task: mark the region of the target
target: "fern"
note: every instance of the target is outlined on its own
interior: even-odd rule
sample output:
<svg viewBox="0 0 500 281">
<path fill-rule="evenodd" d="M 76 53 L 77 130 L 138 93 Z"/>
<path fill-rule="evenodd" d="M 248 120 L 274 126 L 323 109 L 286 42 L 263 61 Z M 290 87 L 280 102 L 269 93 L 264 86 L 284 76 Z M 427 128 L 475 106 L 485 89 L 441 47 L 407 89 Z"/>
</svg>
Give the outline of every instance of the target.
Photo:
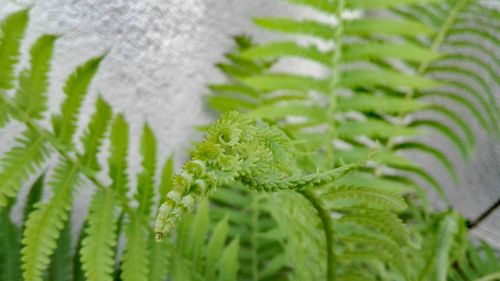
<svg viewBox="0 0 500 281">
<path fill-rule="evenodd" d="M 72 142 L 72 138 L 76 128 L 77 115 L 88 87 L 92 79 L 96 72 L 102 57 L 98 57 L 87 62 L 78 68 L 72 76 L 70 76 L 64 88 L 66 98 L 61 107 L 61 114 L 52 117 L 53 130 L 63 145 L 64 144 L 68 144 Z"/>
<path fill-rule="evenodd" d="M 42 280 L 42 272 L 48 267 L 50 260 L 50 256 L 54 251 L 56 247 L 56 241 L 65 222 L 68 218 L 72 200 L 72 189 L 77 184 L 79 175 L 76 165 L 62 161 L 55 170 L 52 180 L 49 184 L 55 192 L 48 202 L 38 204 L 36 210 L 31 213 L 27 222 L 22 242 L 24 246 L 22 250 L 23 274 L 24 280 Z"/>
<path fill-rule="evenodd" d="M 2 23 L 0 27 L 0 65 L 2 66 L 2 70 L 0 73 L 0 88 L 2 91 L 10 89 L 13 87 L 14 75 L 14 67 L 18 60 L 20 46 L 28 20 L 28 10 L 22 10 L 8 16 Z"/>
<path fill-rule="evenodd" d="M 299 167 L 311 170 L 356 161 L 367 155 L 368 147 L 386 147 L 370 164 L 360 169 L 364 173 L 373 173 L 372 181 L 360 180 L 357 173 L 352 173 L 337 181 L 364 185 L 362 187 L 350 186 L 326 185 L 319 194 L 327 209 L 334 210 L 349 218 L 355 208 L 367 208 L 367 212 L 359 215 L 358 223 L 366 216 L 366 223 L 383 214 L 378 212 L 390 209 L 400 213 L 407 207 L 400 193 L 419 192 L 421 200 L 426 200 L 421 187 L 413 183 L 403 189 L 410 181 L 405 177 L 396 177 L 386 172 L 389 168 L 416 175 L 426 181 L 446 200 L 444 192 L 438 181 L 421 167 L 399 153 L 410 149 L 425 153 L 441 162 L 453 178 L 458 179 L 453 164 L 445 154 L 433 147 L 415 139 L 427 127 L 444 135 L 467 160 L 473 147 L 474 139 L 470 124 L 460 113 L 425 97 L 430 95 L 441 96 L 465 106 L 483 124 L 496 124 L 494 112 L 498 112 L 495 101 L 491 97 L 486 80 L 464 68 L 459 70 L 455 66 L 437 67 L 452 58 L 441 51 L 449 38 L 448 33 L 453 34 L 456 19 L 466 12 L 469 4 L 464 1 L 392 1 L 291 1 L 317 10 L 336 20 L 333 24 L 313 19 L 298 20 L 278 17 L 255 19 L 256 24 L 266 29 L 303 37 L 315 38 L 315 40 L 280 41 L 253 45 L 248 39 L 237 38 L 238 50 L 228 56 L 230 63 L 221 69 L 229 78 L 230 82 L 211 86 L 212 95 L 207 98 L 211 107 L 220 112 L 239 110 L 276 124 L 286 132 L 302 151 L 297 154 Z M 285 62 L 290 56 L 315 63 L 330 71 L 327 75 L 307 75 L 290 72 L 275 72 L 271 66 L 277 61 Z M 363 226 L 365 232 L 376 233 L 378 237 L 363 236 L 368 244 L 395 238 L 375 224 Z M 437 71 L 470 76 L 481 86 L 477 90 L 459 80 L 442 79 L 432 72 Z M 483 108 L 455 93 L 443 94 L 448 87 L 459 87 L 471 93 Z M 423 111 L 431 111 L 449 120 L 452 125 L 428 118 L 412 117 Z M 344 11 L 350 7 L 366 12 L 359 18 L 346 18 Z M 435 8 L 442 19 L 433 24 L 423 19 Z M 416 277 L 405 264 L 399 264 L 398 268 L 408 281 Z M 475 64 L 489 73 L 494 73 L 492 65 L 473 58 Z M 374 258 L 398 263 L 398 259 L 387 259 L 395 253 L 386 253 L 375 253 Z M 259 66 L 258 71 L 243 71 L 247 65 Z M 494 43 L 494 37 L 483 34 L 478 28 L 477 33 Z M 382 185 L 397 186 L 397 191 L 389 191 Z M 388 274 L 373 267 L 371 271 L 383 276 Z M 342 148 L 332 147 L 332 143 L 344 143 Z M 357 276 L 345 271 L 341 276 Z M 390 226 L 399 227 L 395 219 Z M 406 244 L 414 245 L 412 241 L 406 238 Z M 374 8 L 385 10 L 380 14 Z M 318 40 L 326 43 L 317 46 Z M 482 48 L 481 53 L 490 54 Z M 419 9 L 428 6 L 433 9 Z M 383 179 L 383 185 L 376 183 Z"/>
<path fill-rule="evenodd" d="M 293 4 L 314 9 L 326 17 L 300 20 L 280 17 L 258 18 L 254 22 L 268 31 L 290 34 L 286 39 L 256 45 L 247 37 L 234 37 L 238 47 L 216 66 L 228 77 L 228 81 L 210 86 L 209 105 L 222 115 L 214 124 L 207 126 L 204 139 L 195 145 L 190 158 L 176 174 L 173 156 L 167 159 L 160 173 L 157 166 L 157 141 L 151 126 L 144 124 L 140 143 L 141 167 L 135 183 L 129 180 L 130 127 L 124 115 L 112 112 L 111 106 L 99 95 L 90 122 L 80 131 L 80 110 L 104 56 L 97 56 L 78 67 L 67 79 L 59 112 L 47 117 L 48 79 L 57 36 L 41 35 L 31 47 L 29 65 L 17 73 L 21 42 L 29 19 L 29 9 L 10 14 L 0 25 L 0 128 L 11 122 L 20 122 L 24 128 L 15 145 L 0 158 L 0 278 L 7 280 L 221 280 L 411 280 L 494 280 L 499 277 L 496 253 L 484 243 L 479 247 L 469 242 L 465 220 L 453 211 L 430 212 L 424 188 L 429 184 L 447 202 L 441 183 L 404 153 L 409 149 L 434 157 L 458 181 L 457 173 L 448 155 L 419 139 L 429 128 L 447 138 L 464 160 L 468 160 L 475 145 L 475 130 L 457 107 L 465 109 L 488 133 L 498 134 L 499 109 L 493 92 L 498 86 L 497 33 L 499 13 L 471 0 L 386 0 L 366 1 L 289 0 Z M 71 211 L 76 189 L 89 185 L 96 188 L 82 231 L 73 249 Z M 10 213 L 20 187 L 39 174 L 26 199 L 22 226 L 12 223 Z M 274 70 L 291 57 L 318 64 L 324 72 L 304 74 L 298 69 Z M 42 200 L 45 174 L 49 178 L 50 196 Z M 107 171 L 111 182 L 101 181 L 101 173 Z M 158 214 L 155 225 L 150 221 L 153 214 Z M 162 196 L 157 207 L 155 194 Z M 44 127 L 50 117 L 52 128 Z M 58 160 L 54 168 L 48 159 Z M 123 236 L 123 249 L 117 245 Z"/>
<path fill-rule="evenodd" d="M 113 280 L 112 275 L 115 263 L 114 256 L 114 248 L 117 242 L 116 232 L 117 228 L 118 218 L 116 210 L 117 200 L 114 194 L 111 190 L 99 191 L 94 197 L 90 206 L 90 212 L 87 220 L 86 235 L 82 242 L 82 246 L 80 251 L 81 257 L 82 268 L 85 274 L 86 280 L 103 280 L 101 281 Z"/>
<path fill-rule="evenodd" d="M 14 147 L 8 152 L 4 156 L 1 160 L 2 166 L 2 170 L 0 176 L 0 206 L 6 205 L 7 201 L 6 197 L 14 197 L 22 184 L 28 178 L 30 174 L 36 171 L 38 167 L 40 167 L 47 157 L 49 152 L 45 137 L 32 130 L 28 129 L 23 133 L 23 137 L 17 139 L 19 146 Z"/>
</svg>

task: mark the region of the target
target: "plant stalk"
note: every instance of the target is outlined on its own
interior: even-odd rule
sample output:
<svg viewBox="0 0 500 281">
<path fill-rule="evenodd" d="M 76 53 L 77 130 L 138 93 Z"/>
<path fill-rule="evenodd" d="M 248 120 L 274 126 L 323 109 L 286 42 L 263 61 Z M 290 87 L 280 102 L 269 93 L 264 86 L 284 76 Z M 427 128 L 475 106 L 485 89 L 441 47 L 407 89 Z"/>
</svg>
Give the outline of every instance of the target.
<svg viewBox="0 0 500 281">
<path fill-rule="evenodd" d="M 325 235 L 327 255 L 327 268 L 326 281 L 336 281 L 336 266 L 334 249 L 335 237 L 334 229 L 333 220 L 330 213 L 323 205 L 321 201 L 312 190 L 306 190 L 297 191 L 300 193 L 309 201 L 317 212 L 322 222 Z"/>
</svg>

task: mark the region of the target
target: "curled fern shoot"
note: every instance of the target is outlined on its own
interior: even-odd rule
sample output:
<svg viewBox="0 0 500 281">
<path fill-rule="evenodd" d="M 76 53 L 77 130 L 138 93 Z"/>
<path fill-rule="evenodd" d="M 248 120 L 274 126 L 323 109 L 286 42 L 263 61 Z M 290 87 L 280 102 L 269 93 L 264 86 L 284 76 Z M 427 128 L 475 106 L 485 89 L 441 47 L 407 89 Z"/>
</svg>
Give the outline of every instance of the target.
<svg viewBox="0 0 500 281">
<path fill-rule="evenodd" d="M 207 197 L 218 187 L 237 182 L 252 190 L 272 192 L 280 190 L 302 190 L 306 188 L 335 180 L 355 168 L 356 164 L 345 165 L 337 169 L 309 174 L 303 174 L 296 164 L 294 158 L 295 149 L 292 142 L 284 132 L 279 129 L 236 112 L 224 113 L 221 118 L 208 129 L 203 142 L 197 145 L 192 155 L 192 160 L 185 163 L 182 171 L 174 177 L 172 190 L 167 193 L 165 202 L 160 206 L 155 227 L 156 239 L 159 241 L 175 227 L 183 215 L 191 210 L 195 203 Z"/>
</svg>

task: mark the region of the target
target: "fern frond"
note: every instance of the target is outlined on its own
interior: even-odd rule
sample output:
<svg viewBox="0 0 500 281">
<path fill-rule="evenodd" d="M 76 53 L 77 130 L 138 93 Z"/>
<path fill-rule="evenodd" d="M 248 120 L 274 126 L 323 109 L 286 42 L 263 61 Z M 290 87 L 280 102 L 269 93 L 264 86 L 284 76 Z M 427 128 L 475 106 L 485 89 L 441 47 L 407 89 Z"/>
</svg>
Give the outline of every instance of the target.
<svg viewBox="0 0 500 281">
<path fill-rule="evenodd" d="M 174 156 L 172 153 L 167 159 L 162 169 L 160 182 L 158 187 L 158 191 L 161 197 L 164 194 L 168 194 L 169 190 L 170 192 L 173 186 L 173 183 L 172 178 L 173 180 L 175 172 L 174 169 Z M 161 204 L 161 199 L 159 203 Z"/>
<path fill-rule="evenodd" d="M 321 199 L 325 202 L 328 208 L 335 209 L 350 208 L 348 207 L 357 206 L 375 208 L 383 210 L 391 210 L 399 212 L 404 210 L 407 206 L 400 194 L 391 193 L 371 188 L 364 188 L 352 186 L 341 186 L 321 194 Z"/>
<path fill-rule="evenodd" d="M 112 125 L 110 136 L 111 149 L 111 153 L 108 160 L 109 170 L 109 175 L 113 182 L 112 183 L 111 188 L 120 196 L 125 197 L 129 189 L 129 183 L 127 171 L 127 166 L 128 140 L 129 136 L 128 129 L 128 125 L 122 114 L 120 114 L 115 119 Z"/>
<path fill-rule="evenodd" d="M 200 207 L 194 217 L 191 215 L 186 215 L 177 230 L 177 236 L 175 240 L 176 245 L 173 249 L 171 259 L 173 280 L 191 280 L 195 281 L 208 280 L 239 280 L 237 277 L 239 265 L 238 253 L 239 243 L 238 239 L 232 239 L 227 245 L 228 239 L 228 223 L 227 219 L 220 220 L 217 224 L 217 227 L 211 232 L 207 247 L 207 237 L 209 233 L 209 215 L 208 202 L 205 201 L 200 204 Z M 219 255 L 215 257 L 216 252 L 208 252 L 208 248 L 218 251 Z M 211 276 L 211 279 L 206 279 L 206 276 Z"/>
<path fill-rule="evenodd" d="M 72 281 L 73 270 L 72 265 L 73 267 L 72 254 L 71 227 L 71 221 L 69 218 L 64 224 L 64 226 L 60 232 L 59 237 L 56 242 L 57 246 L 54 252 L 50 258 L 50 263 L 47 272 L 47 276 L 48 280 L 55 281 Z"/>
<path fill-rule="evenodd" d="M 81 139 L 84 149 L 84 153 L 79 155 L 79 159 L 84 167 L 89 167 L 89 168 L 97 171 L 100 167 L 97 161 L 97 154 L 100 147 L 107 131 L 111 118 L 112 113 L 110 105 L 99 96 L 95 104 L 96 112 L 92 115 L 91 120 L 86 131 L 83 135 Z"/>
<path fill-rule="evenodd" d="M 143 133 L 141 138 L 142 172 L 137 176 L 138 183 L 136 199 L 139 203 L 139 211 L 145 218 L 149 218 L 153 206 L 154 186 L 154 180 L 156 168 L 156 139 L 151 128 L 146 124 L 143 129 Z"/>
<path fill-rule="evenodd" d="M 0 206 L 5 206 L 7 202 L 7 198 L 16 196 L 17 192 L 24 182 L 28 178 L 30 174 L 36 172 L 47 157 L 49 152 L 48 146 L 45 137 L 29 129 L 23 133 L 23 136 L 17 139 L 18 146 L 16 146 L 6 153 L 1 160 L 1 165 L 2 169 L 0 173 Z"/>
<path fill-rule="evenodd" d="M 229 229 L 227 217 L 218 222 L 214 228 L 213 232 L 209 241 L 207 245 L 207 261 L 205 273 L 205 280 L 214 280 L 215 275 L 217 267 L 216 266 L 222 253 L 222 252 Z"/>
<path fill-rule="evenodd" d="M 44 173 L 39 176 L 31 186 L 25 201 L 25 205 L 23 211 L 23 229 L 25 228 L 25 224 L 28 219 L 31 212 L 35 210 L 35 206 L 37 202 L 39 202 L 42 198 L 43 191 L 45 184 L 45 173 Z"/>
<path fill-rule="evenodd" d="M 22 278 L 22 274 L 20 260 L 21 240 L 20 242 L 21 233 L 18 227 L 14 224 L 10 218 L 10 206 L 0 207 L 0 227 L 3 231 L 0 231 L 0 276 L 1 280 L 7 280 L 20 281 Z"/>
<path fill-rule="evenodd" d="M 24 280 L 29 281 L 42 281 L 42 272 L 49 266 L 50 258 L 56 247 L 56 242 L 59 237 L 65 221 L 68 220 L 70 208 L 71 208 L 73 190 L 78 183 L 79 176 L 78 167 L 74 164 L 62 160 L 56 168 L 49 184 L 53 190 L 53 195 L 48 202 L 38 204 L 35 211 L 31 213 L 27 222 L 22 243 L 24 246 L 21 252 L 22 256 L 22 267 Z"/>
<path fill-rule="evenodd" d="M 52 57 L 53 50 L 56 40 L 56 36 L 44 35 L 37 40 L 31 49 L 31 68 L 23 70 L 20 75 L 19 84 L 15 98 L 15 102 L 18 108 L 20 109 L 28 116 L 35 119 L 41 119 L 43 113 L 47 108 L 47 101 L 46 92 L 48 88 L 48 74 L 50 67 L 50 61 Z"/>
<path fill-rule="evenodd" d="M 144 281 L 148 280 L 149 270 L 149 262 L 147 248 L 148 250 L 145 230 L 141 221 L 142 217 L 137 215 L 129 218 L 130 222 L 125 227 L 125 232 L 127 241 L 125 247 L 123 257 L 123 262 L 121 268 L 121 279 L 125 281 Z"/>
<path fill-rule="evenodd" d="M 270 214 L 272 209 L 264 194 L 260 194 L 255 191 L 250 191 L 237 184 L 220 189 L 211 196 L 212 207 L 210 211 L 212 221 L 217 222 L 217 226 L 214 230 L 214 235 L 208 245 L 208 249 L 214 249 L 215 253 L 210 253 L 206 261 L 213 266 L 210 272 L 212 276 L 216 270 L 215 266 L 222 250 L 223 242 L 222 238 L 227 235 L 231 238 L 239 237 L 240 244 L 239 255 L 240 270 L 237 280 L 280 280 L 286 276 L 287 264 L 282 258 L 284 254 L 282 243 L 285 234 L 280 232 L 276 222 Z M 215 232 L 220 232 L 221 238 L 215 237 Z M 211 280 L 208 276 L 206 280 Z"/>
<path fill-rule="evenodd" d="M 163 241 L 158 244 L 154 239 L 150 238 L 148 241 L 148 251 L 149 255 L 148 257 L 150 262 L 149 267 L 149 276 L 147 280 L 154 281 L 164 281 L 168 273 L 169 266 L 170 250 L 171 245 L 167 241 Z M 211 280 L 210 278 L 206 280 Z"/>
<path fill-rule="evenodd" d="M 113 191 L 109 190 L 99 190 L 92 200 L 87 221 L 87 226 L 85 230 L 85 237 L 82 242 L 82 246 L 80 252 L 82 268 L 84 272 L 86 279 L 90 281 L 109 281 L 113 280 L 113 275 L 115 262 L 114 255 L 114 248 L 117 242 L 117 223 L 118 219 L 116 209 L 117 203 L 117 199 Z"/>
<path fill-rule="evenodd" d="M 1 22 L 0 27 L 0 69 L 2 70 L 0 73 L 0 90 L 4 95 L 3 90 L 11 89 L 14 85 L 14 68 L 17 63 L 20 49 L 21 41 L 24 36 L 24 32 L 28 23 L 29 15 L 29 10 L 22 10 L 8 16 L 6 19 Z"/>
<path fill-rule="evenodd" d="M 219 265 L 219 269 L 220 275 L 218 279 L 220 281 L 233 281 L 237 280 L 237 278 L 239 267 L 238 258 L 239 240 L 240 239 L 236 238 L 226 247 L 222 253 L 221 258 Z"/>
<path fill-rule="evenodd" d="M 66 82 L 64 89 L 65 97 L 66 97 L 61 107 L 61 114 L 52 117 L 52 121 L 53 129 L 59 140 L 64 144 L 71 144 L 73 140 L 73 136 L 76 130 L 76 124 L 80 108 L 89 86 L 94 76 L 103 57 L 97 57 L 88 61 L 84 64 L 78 67 L 76 71 L 70 76 Z"/>
</svg>

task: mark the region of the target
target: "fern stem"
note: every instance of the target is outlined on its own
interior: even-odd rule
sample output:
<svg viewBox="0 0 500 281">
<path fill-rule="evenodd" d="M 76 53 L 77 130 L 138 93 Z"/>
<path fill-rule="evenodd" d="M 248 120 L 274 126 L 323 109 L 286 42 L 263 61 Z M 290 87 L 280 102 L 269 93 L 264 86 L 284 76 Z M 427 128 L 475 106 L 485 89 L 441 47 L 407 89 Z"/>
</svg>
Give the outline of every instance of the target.
<svg viewBox="0 0 500 281">
<path fill-rule="evenodd" d="M 334 36 L 335 47 L 332 59 L 331 76 L 329 88 L 329 93 L 330 97 L 329 106 L 327 112 L 327 116 L 331 117 L 330 125 L 328 131 L 327 157 L 329 160 L 333 160 L 333 145 L 331 142 L 335 136 L 335 122 L 334 113 L 337 106 L 337 96 L 335 91 L 339 80 L 339 72 L 338 67 L 342 54 L 342 46 L 343 24 L 342 15 L 344 10 L 345 4 L 345 0 L 338 0 L 335 16 L 337 20 L 337 24 Z M 333 161 L 329 161 L 329 169 L 331 166 Z"/>
<path fill-rule="evenodd" d="M 436 52 L 438 51 L 451 27 L 452 27 L 461 11 L 467 6 L 469 0 L 462 0 L 455 5 L 446 19 L 443 25 L 440 29 L 431 46 L 431 51 Z M 423 61 L 420 65 L 418 69 L 418 74 L 424 73 L 432 60 L 428 59 Z"/>
<path fill-rule="evenodd" d="M 327 268 L 326 281 L 335 281 L 336 268 L 335 259 L 334 247 L 335 239 L 333 220 L 330 213 L 323 205 L 321 201 L 314 192 L 308 189 L 304 189 L 306 190 L 297 191 L 301 194 L 310 202 L 317 212 L 323 225 L 323 229 L 325 234 L 327 257 Z"/>
<path fill-rule="evenodd" d="M 252 220 L 251 221 L 253 230 L 251 236 L 252 244 L 251 242 L 252 249 L 251 247 L 252 269 L 252 281 L 259 281 L 258 258 L 258 239 L 257 237 L 259 229 L 258 218 L 258 203 L 257 192 L 251 191 L 252 193 L 251 198 L 252 196 L 251 209 L 252 213 L 251 216 Z"/>
</svg>

